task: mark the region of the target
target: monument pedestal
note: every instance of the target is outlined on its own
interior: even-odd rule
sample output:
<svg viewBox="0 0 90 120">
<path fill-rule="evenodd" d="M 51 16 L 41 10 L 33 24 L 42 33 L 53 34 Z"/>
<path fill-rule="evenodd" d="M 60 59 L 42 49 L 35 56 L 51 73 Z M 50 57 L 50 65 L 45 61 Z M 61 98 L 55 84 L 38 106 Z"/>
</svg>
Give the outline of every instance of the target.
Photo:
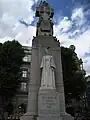
<svg viewBox="0 0 90 120">
<path fill-rule="evenodd" d="M 38 117 L 37 120 L 62 120 L 62 118 L 60 117 L 51 117 L 53 116 L 49 117 L 51 116 L 47 117 L 43 116 L 44 117 Z"/>
<path fill-rule="evenodd" d="M 70 117 L 72 116 L 66 113 L 62 113 L 61 115 L 60 110 L 60 97 L 58 92 L 56 92 L 56 89 L 45 89 L 41 88 L 40 90 L 39 88 L 38 97 L 38 116 L 34 116 L 33 114 L 33 116 L 29 113 L 28 112 L 21 117 L 20 120 L 74 120 L 73 117 Z"/>
<path fill-rule="evenodd" d="M 56 89 L 43 89 L 43 88 L 39 90 L 38 95 L 38 116 L 37 120 L 73 120 L 73 117 L 70 117 L 72 116 L 66 113 L 61 114 L 60 111 L 60 97 L 58 92 L 56 92 Z"/>
<path fill-rule="evenodd" d="M 38 116 L 37 120 L 62 120 L 60 116 L 60 108 L 59 105 L 60 107 L 59 99 L 59 95 L 56 91 L 56 89 L 43 89 L 43 88 L 39 90 L 38 95 Z"/>
<path fill-rule="evenodd" d="M 61 115 L 62 119 L 63 120 L 74 120 L 74 118 L 70 115 L 66 113 L 62 116 Z"/>
<path fill-rule="evenodd" d="M 20 120 L 35 120 L 32 118 L 35 118 L 28 113 L 25 113 L 24 115 L 20 117 Z"/>
</svg>

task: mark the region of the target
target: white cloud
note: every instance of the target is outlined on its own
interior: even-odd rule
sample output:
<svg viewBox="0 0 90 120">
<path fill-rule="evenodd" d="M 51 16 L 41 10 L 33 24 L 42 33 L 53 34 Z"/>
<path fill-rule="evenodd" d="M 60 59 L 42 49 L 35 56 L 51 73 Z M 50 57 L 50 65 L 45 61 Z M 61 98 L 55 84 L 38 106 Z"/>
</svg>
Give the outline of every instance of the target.
<svg viewBox="0 0 90 120">
<path fill-rule="evenodd" d="M 58 24 L 54 26 L 55 31 L 54 29 L 55 33 L 55 34 L 59 34 L 63 32 L 67 32 L 71 27 L 72 26 L 72 22 L 67 18 L 69 17 L 63 17 L 63 18 L 59 20 Z"/>
<path fill-rule="evenodd" d="M 78 8 L 80 9 L 75 8 L 77 9 L 73 10 L 71 18 L 71 22 L 67 17 L 65 17 L 55 26 L 54 27 L 55 32 L 54 35 L 56 35 L 59 40 L 60 40 L 61 44 L 62 45 L 66 47 L 69 47 L 71 44 L 76 46 L 76 53 L 79 55 L 77 56 L 82 58 L 84 63 L 84 67 L 87 72 L 87 74 L 90 74 L 90 57 L 87 58 L 83 55 L 85 55 L 85 52 L 90 52 L 90 30 L 88 26 L 87 28 L 88 24 L 86 24 L 86 20 L 83 12 L 83 8 Z M 66 31 L 71 30 L 68 32 Z M 66 29 L 65 30 L 65 31 L 62 30 Z M 74 24 L 74 29 L 73 27 Z M 61 29 L 62 28 L 64 29 Z M 70 37 L 71 36 L 73 37 Z M 86 61 L 88 62 L 85 62 Z"/>
<path fill-rule="evenodd" d="M 87 30 L 86 32 L 81 35 L 76 39 L 74 38 L 70 39 L 69 36 L 70 35 L 66 33 L 60 34 L 62 35 L 58 34 L 57 37 L 60 41 L 61 43 L 61 44 L 67 47 L 69 47 L 71 44 L 76 46 L 76 51 L 80 57 L 83 57 L 86 51 L 87 53 L 89 51 L 90 43 L 90 30 Z"/>
<path fill-rule="evenodd" d="M 35 34 L 35 28 L 32 26 L 31 26 L 28 28 L 27 28 L 23 25 L 19 23 L 19 20 L 23 18 L 27 23 L 31 24 L 34 19 L 35 11 L 32 10 L 32 6 L 39 0 L 6 0 L 8 1 L 4 0 L 0 0 L 0 40 L 4 42 L 7 37 L 10 39 L 11 37 L 11 39 L 18 38 L 18 39 L 21 43 L 25 43 L 26 42 L 27 44 L 27 40 L 30 38 L 33 38 L 31 36 L 36 35 Z M 27 31 L 32 31 L 32 34 L 31 34 Z M 32 35 L 30 36 L 28 35 Z"/>
<path fill-rule="evenodd" d="M 30 44 L 28 45 L 31 46 L 32 40 L 34 35 L 35 37 L 36 33 L 35 35 L 36 31 L 36 27 L 32 26 L 31 26 L 27 28 L 23 25 L 22 26 L 22 32 L 18 32 L 18 33 L 15 38 L 16 40 L 20 40 L 18 41 L 24 45 L 26 44 Z"/>
<path fill-rule="evenodd" d="M 71 19 L 74 20 L 78 18 L 83 19 L 84 19 L 84 17 L 83 8 L 77 8 L 73 10 L 72 13 Z"/>
</svg>

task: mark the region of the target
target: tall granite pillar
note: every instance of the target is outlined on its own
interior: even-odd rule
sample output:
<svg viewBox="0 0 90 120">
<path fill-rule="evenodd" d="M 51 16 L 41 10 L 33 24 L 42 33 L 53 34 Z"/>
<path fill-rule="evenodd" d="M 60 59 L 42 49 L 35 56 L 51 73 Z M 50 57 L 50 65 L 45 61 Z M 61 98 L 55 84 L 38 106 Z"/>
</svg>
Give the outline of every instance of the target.
<svg viewBox="0 0 90 120">
<path fill-rule="evenodd" d="M 30 77 L 31 76 L 29 83 L 28 102 L 27 113 L 22 116 L 21 119 L 26 120 L 30 120 L 34 119 L 41 120 L 51 119 L 56 120 L 73 120 L 73 119 L 70 115 L 66 114 L 65 109 L 65 101 L 64 94 L 63 75 L 62 70 L 61 55 L 60 42 L 55 38 L 57 37 L 53 37 L 53 24 L 52 20 L 54 12 L 53 10 L 48 3 L 44 1 L 45 2 L 41 2 L 39 6 L 36 10 L 36 16 L 39 17 L 39 20 L 37 24 L 37 28 L 36 37 L 33 38 L 32 43 L 32 50 L 31 73 Z M 48 49 L 49 54 L 53 57 L 55 64 L 55 89 L 45 88 L 47 89 L 43 88 L 41 90 L 41 82 L 42 72 L 40 68 L 40 67 L 43 57 L 44 56 L 46 55 L 45 50 L 46 49 Z"/>
</svg>

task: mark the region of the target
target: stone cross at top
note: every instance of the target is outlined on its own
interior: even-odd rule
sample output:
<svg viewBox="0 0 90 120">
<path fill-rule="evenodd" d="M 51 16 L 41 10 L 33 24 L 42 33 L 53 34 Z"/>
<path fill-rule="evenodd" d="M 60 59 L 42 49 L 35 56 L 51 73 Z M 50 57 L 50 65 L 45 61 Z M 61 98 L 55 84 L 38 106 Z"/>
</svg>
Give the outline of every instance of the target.
<svg viewBox="0 0 90 120">
<path fill-rule="evenodd" d="M 36 17 L 39 17 L 46 13 L 50 18 L 53 18 L 54 11 L 52 7 L 51 9 L 51 6 L 45 1 L 42 2 L 41 0 L 39 7 L 37 7 L 36 12 Z"/>
<path fill-rule="evenodd" d="M 39 7 L 36 8 L 36 17 L 39 17 L 39 20 L 37 24 L 37 31 L 36 35 L 38 36 L 39 35 L 53 35 L 53 24 L 52 20 L 54 13 L 54 11 L 52 7 L 45 1 L 42 2 L 41 0 Z"/>
</svg>

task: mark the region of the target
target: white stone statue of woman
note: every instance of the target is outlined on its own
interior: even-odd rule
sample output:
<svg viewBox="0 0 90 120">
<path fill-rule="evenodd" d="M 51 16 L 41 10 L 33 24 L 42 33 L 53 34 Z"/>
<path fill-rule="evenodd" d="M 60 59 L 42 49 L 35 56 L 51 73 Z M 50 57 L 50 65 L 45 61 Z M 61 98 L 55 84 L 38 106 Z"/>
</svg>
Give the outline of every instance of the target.
<svg viewBox="0 0 90 120">
<path fill-rule="evenodd" d="M 43 56 L 40 68 L 41 68 L 42 73 L 41 78 L 41 87 L 39 88 L 44 89 L 44 88 L 47 89 L 55 89 L 55 69 L 56 67 L 54 61 L 53 56 L 51 56 L 47 54 L 48 55 Z"/>
</svg>

